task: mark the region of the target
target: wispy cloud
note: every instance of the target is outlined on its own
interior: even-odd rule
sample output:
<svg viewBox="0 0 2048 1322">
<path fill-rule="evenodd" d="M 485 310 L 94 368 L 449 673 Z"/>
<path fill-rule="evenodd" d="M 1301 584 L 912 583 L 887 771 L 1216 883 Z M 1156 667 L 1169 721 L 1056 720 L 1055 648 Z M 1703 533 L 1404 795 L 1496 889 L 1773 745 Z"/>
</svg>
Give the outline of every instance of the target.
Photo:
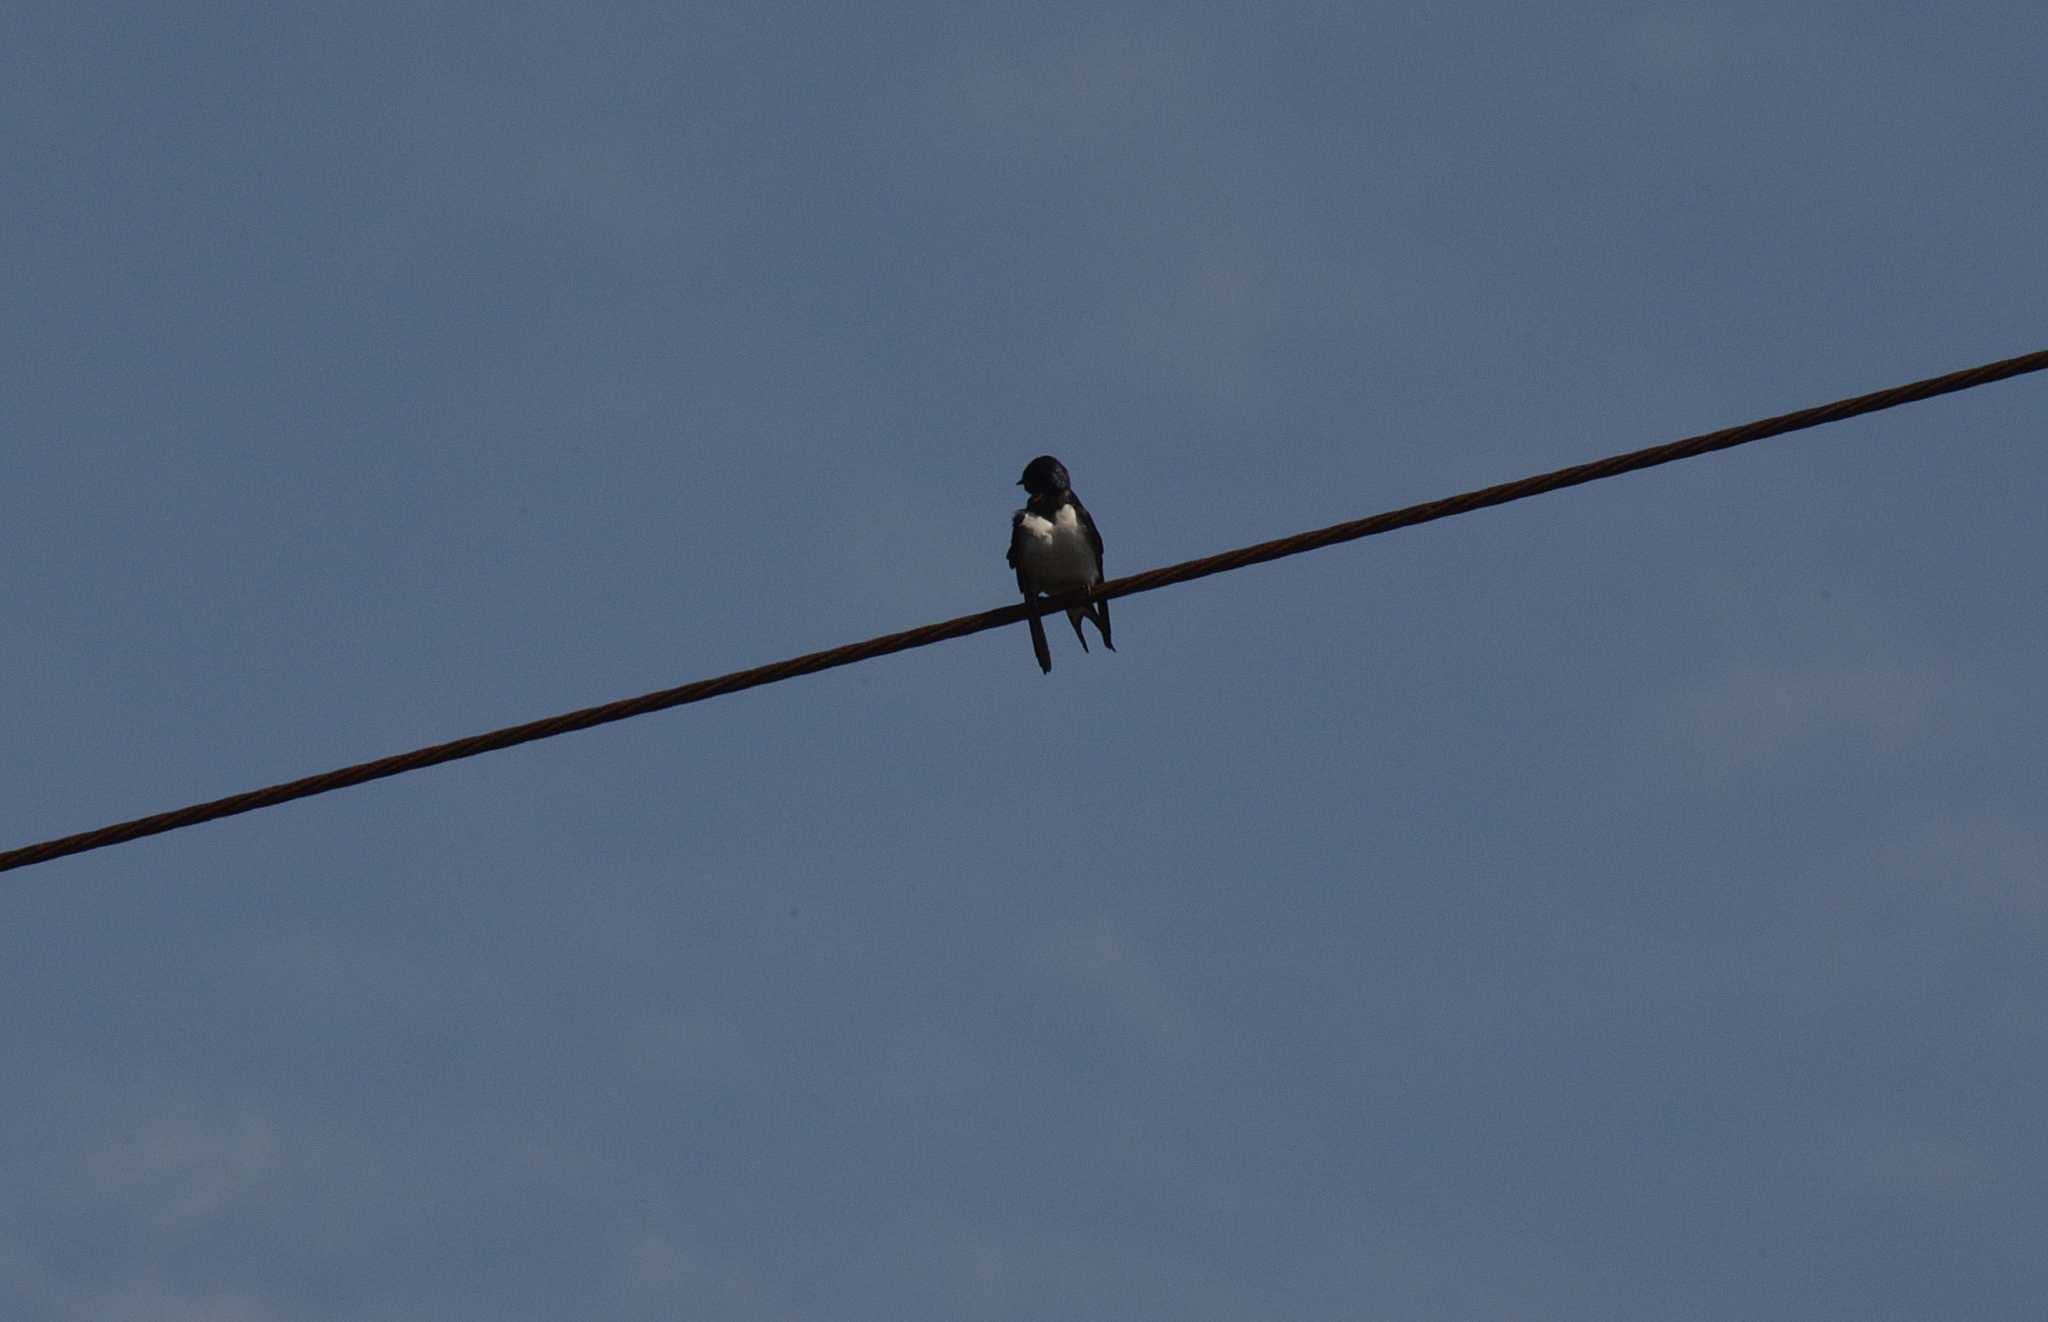
<svg viewBox="0 0 2048 1322">
<path fill-rule="evenodd" d="M 1166 27 L 1129 25 L 1104 19 L 1085 29 L 1054 33 L 1030 44 L 963 45 L 942 65 L 933 90 L 946 116 L 966 115 L 980 132 L 1000 135 L 1012 148 L 1051 147 L 1050 135 L 1079 135 L 1097 140 L 1121 137 L 1138 124 L 1172 113 L 1198 78 L 1199 57 L 1180 34 Z"/>
<path fill-rule="evenodd" d="M 1707 88 L 1727 42 L 1724 20 L 1716 21 L 1707 7 L 1696 5 L 1662 5 L 1633 14 L 1615 28 L 1609 54 L 1631 79 L 1646 86 L 1671 93 L 1692 94 Z"/>
<path fill-rule="evenodd" d="M 1823 1146 L 1823 1164 L 1840 1181 L 1864 1190 L 1945 1199 L 1971 1197 L 1995 1192 L 2005 1181 L 2003 1174 L 2010 1167 L 1959 1135 L 1919 1131 L 1884 1123 L 1853 1124 L 1830 1134 Z"/>
<path fill-rule="evenodd" d="M 1817 665 L 1806 667 L 1742 667 L 1725 672 L 1681 696 L 1672 719 L 1677 734 L 1725 770 L 1764 763 L 1821 738 L 1891 748 L 1925 726 L 1942 687 L 1936 675 L 1879 665 Z"/>
<path fill-rule="evenodd" d="M 1045 960 L 1062 980 L 1095 999 L 1111 1019 L 1156 1046 L 1182 1045 L 1191 1030 L 1186 1017 L 1148 954 L 1106 918 L 1065 928 L 1044 946 Z"/>
<path fill-rule="evenodd" d="M 2012 916 L 2038 921 L 2048 915 L 2048 834 L 2039 823 L 2014 816 L 1983 814 L 1959 818 L 1945 817 L 1927 823 L 1885 849 L 1880 863 L 1896 875 L 1929 881 L 1966 904 L 1988 906 Z"/>
<path fill-rule="evenodd" d="M 772 1305 L 755 1281 L 675 1228 L 642 1227 L 627 1234 L 617 1245 L 611 1287 L 625 1316 L 714 1316 L 742 1321 L 790 1317 L 788 1311 Z"/>
<path fill-rule="evenodd" d="M 235 1288 L 190 1287 L 153 1275 L 79 1293 L 63 1301 L 62 1317 L 102 1322 L 106 1319 L 148 1319 L 152 1322 L 277 1322 L 288 1315 L 249 1291 Z"/>
<path fill-rule="evenodd" d="M 194 1097 L 156 1098 L 147 1112 L 139 1109 L 105 1135 L 83 1158 L 84 1187 L 99 1199 L 119 1203 L 159 1230 L 176 1230 L 208 1222 L 259 1194 L 280 1170 L 281 1148 L 277 1125 L 267 1112 L 247 1100 L 207 1104 Z"/>
<path fill-rule="evenodd" d="M 756 1072 L 741 1028 L 727 1017 L 714 1013 L 685 1011 L 645 1017 L 627 1031 L 623 1047 L 628 1066 L 644 1076 L 662 1079 L 734 1085 L 752 1078 Z"/>
</svg>

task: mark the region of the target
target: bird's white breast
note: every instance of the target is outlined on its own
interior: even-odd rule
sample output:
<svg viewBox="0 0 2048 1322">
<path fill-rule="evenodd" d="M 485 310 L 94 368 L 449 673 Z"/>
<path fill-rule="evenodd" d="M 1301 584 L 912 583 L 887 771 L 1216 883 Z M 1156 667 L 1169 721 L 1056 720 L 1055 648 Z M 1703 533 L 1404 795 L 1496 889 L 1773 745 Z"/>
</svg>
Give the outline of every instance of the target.
<svg viewBox="0 0 2048 1322">
<path fill-rule="evenodd" d="M 1097 581 L 1097 568 L 1093 550 L 1072 506 L 1064 505 L 1051 520 L 1027 511 L 1022 516 L 1018 527 L 1025 535 L 1019 545 L 1021 565 L 1039 590 L 1052 593 L 1091 584 Z"/>
</svg>

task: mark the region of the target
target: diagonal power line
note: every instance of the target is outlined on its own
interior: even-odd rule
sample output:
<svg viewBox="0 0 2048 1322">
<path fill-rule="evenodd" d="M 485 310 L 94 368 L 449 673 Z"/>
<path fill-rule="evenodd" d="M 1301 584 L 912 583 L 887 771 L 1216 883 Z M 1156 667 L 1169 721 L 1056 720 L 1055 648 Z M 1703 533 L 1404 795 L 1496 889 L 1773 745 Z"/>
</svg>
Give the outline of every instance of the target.
<svg viewBox="0 0 2048 1322">
<path fill-rule="evenodd" d="M 218 799 L 0 852 L 0 871 L 24 867 L 481 754 L 965 636 L 1022 621 L 1031 609 L 1020 603 L 418 749 Z M 1691 437 L 1108 581 L 1095 590 L 1099 598 L 1127 596 L 1790 433 L 2047 369 L 2047 349 L 1826 404 Z M 1082 597 L 1078 592 L 1040 600 L 1038 609 L 1050 611 Z"/>
</svg>

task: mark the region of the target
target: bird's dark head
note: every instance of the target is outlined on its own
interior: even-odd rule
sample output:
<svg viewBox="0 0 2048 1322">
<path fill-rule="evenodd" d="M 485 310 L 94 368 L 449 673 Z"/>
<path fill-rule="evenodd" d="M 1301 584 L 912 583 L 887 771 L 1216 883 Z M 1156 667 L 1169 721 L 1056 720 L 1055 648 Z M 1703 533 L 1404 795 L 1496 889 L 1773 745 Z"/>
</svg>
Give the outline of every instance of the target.
<svg viewBox="0 0 2048 1322">
<path fill-rule="evenodd" d="M 1030 462 L 1025 469 L 1019 483 L 1033 497 L 1064 493 L 1070 489 L 1070 480 L 1066 469 L 1060 461 L 1049 455 L 1041 455 Z"/>
</svg>

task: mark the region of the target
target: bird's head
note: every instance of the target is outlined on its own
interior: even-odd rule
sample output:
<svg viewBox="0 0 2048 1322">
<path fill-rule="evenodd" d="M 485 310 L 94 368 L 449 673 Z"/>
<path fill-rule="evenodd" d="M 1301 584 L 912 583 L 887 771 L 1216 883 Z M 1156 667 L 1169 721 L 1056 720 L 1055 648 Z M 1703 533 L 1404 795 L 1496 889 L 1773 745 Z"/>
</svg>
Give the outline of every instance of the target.
<svg viewBox="0 0 2048 1322">
<path fill-rule="evenodd" d="M 1060 461 L 1049 455 L 1042 455 L 1029 462 L 1018 483 L 1033 497 L 1063 493 L 1070 489 L 1070 480 L 1066 469 Z"/>
</svg>

